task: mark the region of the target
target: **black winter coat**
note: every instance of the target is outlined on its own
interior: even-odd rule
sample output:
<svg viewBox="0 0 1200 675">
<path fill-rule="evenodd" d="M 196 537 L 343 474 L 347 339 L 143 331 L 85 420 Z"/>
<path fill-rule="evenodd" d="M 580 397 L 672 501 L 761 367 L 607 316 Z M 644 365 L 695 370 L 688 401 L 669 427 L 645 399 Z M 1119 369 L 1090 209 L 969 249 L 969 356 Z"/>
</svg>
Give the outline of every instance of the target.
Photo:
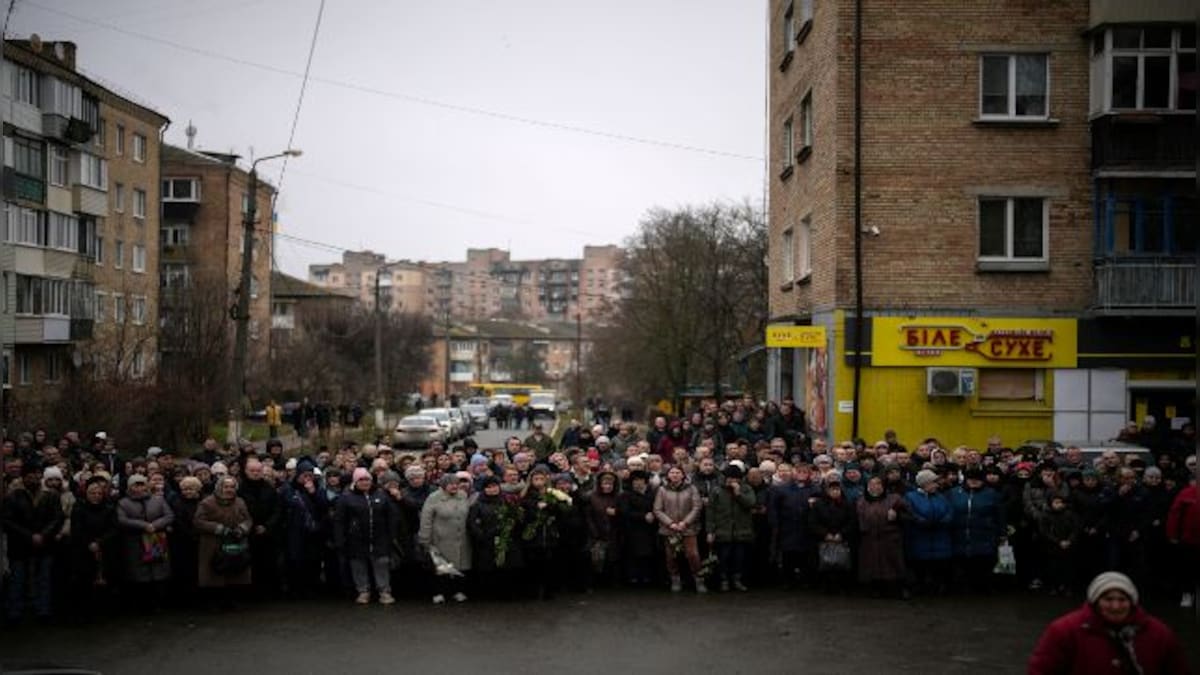
<svg viewBox="0 0 1200 675">
<path fill-rule="evenodd" d="M 845 498 L 835 501 L 824 495 L 813 505 L 809 518 L 809 530 L 815 542 L 823 541 L 827 535 L 841 535 L 841 540 L 848 543 L 853 541 L 857 534 L 858 522 L 857 512 L 854 503 Z"/>
<path fill-rule="evenodd" d="M 26 560 L 34 554 L 33 535 L 40 534 L 43 539 L 43 544 L 38 552 L 43 555 L 51 552 L 51 545 L 64 523 L 60 497 L 57 493 L 39 492 L 35 496 L 22 487 L 13 491 L 5 498 L 3 528 L 7 536 L 8 556 L 10 560 Z"/>
<path fill-rule="evenodd" d="M 638 493 L 631 489 L 620 494 L 617 500 L 617 506 L 625 555 L 632 557 L 643 557 L 652 556 L 655 551 L 658 524 L 655 520 L 647 524 L 645 517 L 647 513 L 652 513 L 655 499 L 654 491 L 649 489 L 644 493 Z"/>
<path fill-rule="evenodd" d="M 809 550 L 813 545 L 808 533 L 809 499 L 818 495 L 812 485 L 787 484 L 772 486 L 768 498 L 768 520 L 773 533 L 775 547 L 778 552 L 798 552 Z"/>
<path fill-rule="evenodd" d="M 501 510 L 505 507 L 501 496 L 492 497 L 482 494 L 469 509 L 467 523 L 468 534 L 471 540 L 472 562 L 472 569 L 476 571 L 489 572 L 497 569 L 497 541 L 501 528 Z M 508 558 L 512 555 L 520 536 L 520 528 L 518 523 L 510 535 L 510 548 L 506 553 L 505 567 L 510 566 Z"/>
<path fill-rule="evenodd" d="M 342 494 L 336 505 L 334 520 L 334 544 L 349 559 L 390 557 L 397 524 L 394 520 L 389 496 L 377 488 L 364 493 L 354 489 Z"/>
<path fill-rule="evenodd" d="M 265 527 L 268 535 L 276 535 L 280 533 L 280 525 L 283 514 L 282 501 L 274 486 L 264 480 L 253 481 L 247 479 L 242 484 L 239 490 L 239 495 L 245 502 L 253 523 L 257 526 Z"/>
<path fill-rule="evenodd" d="M 106 580 L 115 580 L 120 570 L 120 552 L 118 536 L 119 530 L 115 505 L 107 501 L 95 505 L 82 499 L 74 504 L 71 514 L 71 532 L 69 541 L 71 564 L 71 571 L 75 578 L 83 582 L 90 583 L 96 579 L 98 571 L 102 571 Z M 100 545 L 100 560 L 88 547 L 94 542 Z"/>
</svg>

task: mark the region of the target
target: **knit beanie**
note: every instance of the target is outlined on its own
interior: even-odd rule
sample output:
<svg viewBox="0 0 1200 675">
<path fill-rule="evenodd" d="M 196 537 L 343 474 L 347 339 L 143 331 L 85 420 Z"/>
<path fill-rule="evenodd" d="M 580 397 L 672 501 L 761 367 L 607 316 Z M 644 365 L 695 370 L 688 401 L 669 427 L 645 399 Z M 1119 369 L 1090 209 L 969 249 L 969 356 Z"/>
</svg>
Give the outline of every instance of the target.
<svg viewBox="0 0 1200 675">
<path fill-rule="evenodd" d="M 1131 579 L 1124 574 L 1114 571 L 1108 571 L 1100 574 L 1092 581 L 1088 587 L 1086 596 L 1089 604 L 1094 604 L 1107 592 L 1111 590 L 1117 590 L 1126 594 L 1134 605 L 1138 604 L 1139 600 L 1138 590 Z"/>
<path fill-rule="evenodd" d="M 63 480 L 63 472 L 56 466 L 50 466 L 43 471 L 43 481 L 54 479 Z"/>
</svg>

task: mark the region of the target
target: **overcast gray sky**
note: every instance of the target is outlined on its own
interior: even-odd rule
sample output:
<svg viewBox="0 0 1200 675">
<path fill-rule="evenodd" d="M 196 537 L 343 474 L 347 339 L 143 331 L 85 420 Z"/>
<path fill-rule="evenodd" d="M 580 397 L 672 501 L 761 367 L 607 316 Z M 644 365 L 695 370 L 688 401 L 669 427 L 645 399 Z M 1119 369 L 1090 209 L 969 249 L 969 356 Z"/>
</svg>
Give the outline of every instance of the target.
<svg viewBox="0 0 1200 675">
<path fill-rule="evenodd" d="M 576 257 L 584 244 L 621 243 L 649 207 L 762 197 L 765 10 L 760 0 L 327 0 L 295 142 L 305 155 L 289 163 L 278 210 L 282 233 L 348 248 L 372 248 L 396 259 L 462 259 L 468 246 L 509 248 L 515 258 Z M 287 144 L 320 0 L 17 0 L 8 35 L 75 41 L 80 69 L 172 118 L 166 140 L 182 145 L 188 120 L 195 123 L 199 148 L 259 155 L 281 151 Z M 285 271 L 304 277 L 308 263 L 336 260 L 338 252 L 280 238 L 276 261 Z M 281 167 L 277 162 L 263 172 L 274 182 Z"/>
</svg>

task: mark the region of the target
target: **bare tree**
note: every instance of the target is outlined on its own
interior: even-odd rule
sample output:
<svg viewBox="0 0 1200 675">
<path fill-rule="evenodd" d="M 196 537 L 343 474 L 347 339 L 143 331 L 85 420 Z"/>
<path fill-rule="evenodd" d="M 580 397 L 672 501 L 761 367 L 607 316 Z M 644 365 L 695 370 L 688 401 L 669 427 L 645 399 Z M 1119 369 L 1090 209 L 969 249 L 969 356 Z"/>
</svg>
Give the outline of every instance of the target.
<svg viewBox="0 0 1200 675">
<path fill-rule="evenodd" d="M 588 382 L 608 397 L 625 396 L 646 402 L 665 398 L 676 401 L 687 386 L 706 382 L 719 390 L 734 370 L 733 356 L 759 341 L 768 316 L 765 268 L 766 232 L 761 209 L 747 203 L 732 205 L 718 203 L 706 206 L 652 211 L 643 219 L 638 233 L 626 242 L 625 270 L 628 285 L 623 299 L 594 332 L 593 348 L 588 363 Z"/>
</svg>

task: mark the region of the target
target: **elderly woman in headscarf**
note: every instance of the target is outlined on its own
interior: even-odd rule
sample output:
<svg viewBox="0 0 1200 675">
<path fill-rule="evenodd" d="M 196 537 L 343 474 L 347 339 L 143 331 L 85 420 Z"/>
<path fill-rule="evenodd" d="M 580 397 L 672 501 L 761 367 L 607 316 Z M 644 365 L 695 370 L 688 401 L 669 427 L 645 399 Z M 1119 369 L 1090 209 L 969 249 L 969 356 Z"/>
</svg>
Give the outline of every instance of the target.
<svg viewBox="0 0 1200 675">
<path fill-rule="evenodd" d="M 198 569 L 198 540 L 194 522 L 196 513 L 203 497 L 201 480 L 193 476 L 185 476 L 179 482 L 179 491 L 168 496 L 168 502 L 176 518 L 171 528 L 170 544 L 172 575 L 172 599 L 186 606 L 194 603 L 199 574 Z"/>
<path fill-rule="evenodd" d="M 164 498 L 150 494 L 147 477 L 136 473 L 129 478 L 126 497 L 118 502 L 118 522 L 124 536 L 125 580 L 136 585 L 143 604 L 152 609 L 161 604 L 165 583 L 169 579 L 171 571 L 169 562 L 167 528 L 174 522 L 174 515 Z"/>
<path fill-rule="evenodd" d="M 251 560 L 248 537 L 253 524 L 246 502 L 237 495 L 238 480 L 225 473 L 216 479 L 214 493 L 201 500 L 193 520 L 198 536 L 198 583 L 201 588 L 220 589 L 249 585 L 251 581 Z M 232 604 L 232 594 L 226 590 L 218 590 L 219 594 L 223 595 L 222 603 L 227 606 Z"/>
<path fill-rule="evenodd" d="M 433 560 L 435 593 L 433 597 L 433 604 L 444 604 L 448 594 L 457 602 L 464 602 L 468 599 L 464 592 L 463 573 L 471 569 L 471 549 L 467 529 L 469 502 L 466 489 L 471 481 L 469 476 L 463 481 L 453 474 L 445 474 L 439 482 L 439 489 L 426 499 L 421 510 L 418 543 Z"/>
</svg>

